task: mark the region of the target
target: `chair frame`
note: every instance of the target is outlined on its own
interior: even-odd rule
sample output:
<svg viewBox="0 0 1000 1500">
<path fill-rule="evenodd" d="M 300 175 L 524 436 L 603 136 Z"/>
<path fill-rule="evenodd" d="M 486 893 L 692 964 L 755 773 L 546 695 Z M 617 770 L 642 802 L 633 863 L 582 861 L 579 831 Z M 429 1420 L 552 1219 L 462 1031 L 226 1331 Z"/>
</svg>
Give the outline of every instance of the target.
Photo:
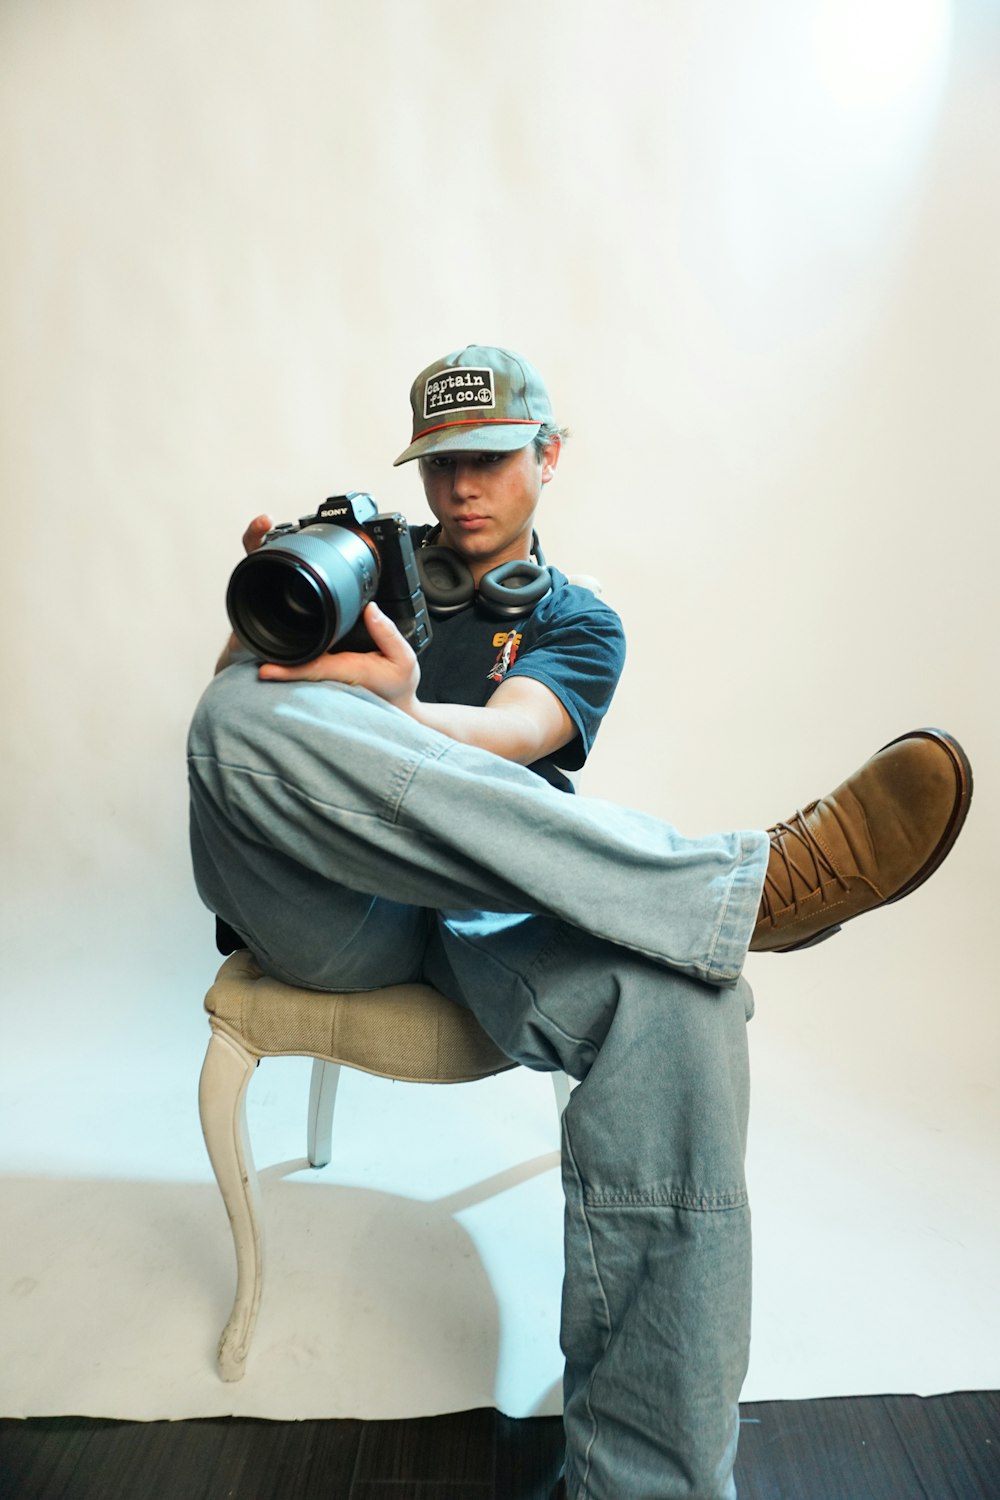
<svg viewBox="0 0 1000 1500">
<path fill-rule="evenodd" d="M 260 1188 L 247 1124 L 246 1105 L 248 1087 L 260 1061 L 267 1055 L 313 1055 L 307 1122 L 308 1163 L 315 1168 L 325 1167 L 331 1159 L 333 1116 L 342 1066 L 357 1066 L 316 1056 L 300 1047 L 263 1051 L 249 1044 L 232 1025 L 212 1015 L 210 1039 L 200 1078 L 199 1107 L 205 1143 L 230 1222 L 236 1259 L 237 1282 L 233 1305 L 218 1345 L 218 1370 L 224 1382 L 242 1379 L 259 1311 L 263 1277 L 263 1249 Z M 570 1083 L 564 1072 L 551 1074 L 559 1120 L 570 1098 Z M 472 1077 L 485 1077 L 518 1065 L 512 1061 Z M 422 1080 L 429 1082 L 473 1081 L 467 1076 Z M 377 1000 L 380 991 L 363 992 L 365 1001 Z M 450 1007 L 454 1003 L 430 992 L 441 1006 Z M 368 1070 L 385 1077 L 397 1076 L 377 1067 Z"/>
</svg>

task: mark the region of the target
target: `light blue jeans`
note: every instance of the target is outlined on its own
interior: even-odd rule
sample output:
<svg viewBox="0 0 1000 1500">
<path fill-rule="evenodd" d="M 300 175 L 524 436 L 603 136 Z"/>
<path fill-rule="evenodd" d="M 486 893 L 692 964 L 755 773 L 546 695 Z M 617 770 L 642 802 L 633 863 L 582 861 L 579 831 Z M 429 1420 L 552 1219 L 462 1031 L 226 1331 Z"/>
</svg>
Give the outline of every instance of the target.
<svg viewBox="0 0 1000 1500">
<path fill-rule="evenodd" d="M 265 970 L 284 980 L 321 989 L 359 989 L 423 978 L 469 1008 L 509 1057 L 538 1070 L 561 1068 L 580 1081 L 563 1119 L 566 1273 L 562 1313 L 568 1494 L 575 1500 L 732 1500 L 740 1391 L 749 1354 L 750 1230 L 744 1168 L 748 1096 L 746 1029 L 753 1003 L 741 970 L 758 908 L 769 847 L 765 833 L 745 832 L 688 841 L 658 820 L 613 805 L 557 792 L 525 769 L 440 736 L 363 690 L 328 684 L 261 684 L 252 665 L 238 665 L 213 680 L 195 713 L 190 739 L 193 857 L 198 888 L 205 903 L 243 936 Z"/>
</svg>

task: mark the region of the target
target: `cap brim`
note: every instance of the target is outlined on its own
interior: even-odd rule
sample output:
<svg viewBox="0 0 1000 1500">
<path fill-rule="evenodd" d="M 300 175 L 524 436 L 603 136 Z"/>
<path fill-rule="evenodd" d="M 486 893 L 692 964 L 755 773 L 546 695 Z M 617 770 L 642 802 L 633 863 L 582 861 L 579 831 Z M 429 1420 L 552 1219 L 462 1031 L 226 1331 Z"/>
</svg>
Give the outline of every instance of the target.
<svg viewBox="0 0 1000 1500">
<path fill-rule="evenodd" d="M 505 453 L 516 451 L 528 445 L 541 430 L 543 423 L 539 422 L 502 422 L 482 424 L 451 424 L 417 438 L 394 462 L 394 467 L 429 455 L 476 451 Z"/>
</svg>

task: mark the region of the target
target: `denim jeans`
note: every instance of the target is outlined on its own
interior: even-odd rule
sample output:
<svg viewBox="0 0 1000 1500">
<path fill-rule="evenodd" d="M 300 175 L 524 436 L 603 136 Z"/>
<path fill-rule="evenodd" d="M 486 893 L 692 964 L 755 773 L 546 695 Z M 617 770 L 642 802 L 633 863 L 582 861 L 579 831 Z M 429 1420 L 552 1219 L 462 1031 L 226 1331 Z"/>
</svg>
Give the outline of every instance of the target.
<svg viewBox="0 0 1000 1500">
<path fill-rule="evenodd" d="M 194 868 L 203 901 L 243 936 L 265 970 L 291 983 L 322 989 L 360 989 L 424 978 L 470 1010 L 508 1056 L 535 1070 L 563 1069 L 579 1081 L 563 1119 L 566 1263 L 561 1326 L 568 1494 L 576 1500 L 728 1500 L 732 1495 L 740 1394 L 749 1348 L 750 1232 L 744 1166 L 748 1097 L 746 1032 L 753 1001 L 741 971 L 759 903 L 769 844 L 761 831 L 685 840 L 666 823 L 615 805 L 557 792 L 525 769 L 426 729 L 364 690 L 328 684 L 261 684 L 250 664 L 229 667 L 210 684 L 195 714 L 189 744 Z"/>
</svg>

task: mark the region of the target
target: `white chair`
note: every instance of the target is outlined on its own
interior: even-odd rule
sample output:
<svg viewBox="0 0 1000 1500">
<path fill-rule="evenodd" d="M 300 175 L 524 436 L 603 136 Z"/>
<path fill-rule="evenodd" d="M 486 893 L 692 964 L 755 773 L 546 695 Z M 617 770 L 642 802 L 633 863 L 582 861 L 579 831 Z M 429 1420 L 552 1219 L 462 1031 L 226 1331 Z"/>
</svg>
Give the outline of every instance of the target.
<svg viewBox="0 0 1000 1500">
<path fill-rule="evenodd" d="M 333 1114 L 340 1068 L 345 1065 L 395 1080 L 451 1084 L 484 1078 L 516 1066 L 488 1037 L 471 1013 L 424 984 L 409 984 L 362 992 L 330 993 L 290 986 L 265 976 L 249 953 L 241 950 L 226 959 L 204 1001 L 212 1031 L 199 1085 L 201 1123 L 208 1151 L 232 1226 L 237 1265 L 235 1302 L 219 1343 L 218 1362 L 221 1378 L 230 1382 L 242 1378 L 259 1307 L 262 1278 L 262 1248 L 259 1218 L 259 1188 L 246 1123 L 246 1087 L 263 1057 L 297 1055 L 314 1058 L 308 1113 L 308 1160 L 317 1168 L 330 1161 Z M 559 1116 L 569 1100 L 569 1082 L 564 1073 L 552 1073 Z"/>
</svg>

